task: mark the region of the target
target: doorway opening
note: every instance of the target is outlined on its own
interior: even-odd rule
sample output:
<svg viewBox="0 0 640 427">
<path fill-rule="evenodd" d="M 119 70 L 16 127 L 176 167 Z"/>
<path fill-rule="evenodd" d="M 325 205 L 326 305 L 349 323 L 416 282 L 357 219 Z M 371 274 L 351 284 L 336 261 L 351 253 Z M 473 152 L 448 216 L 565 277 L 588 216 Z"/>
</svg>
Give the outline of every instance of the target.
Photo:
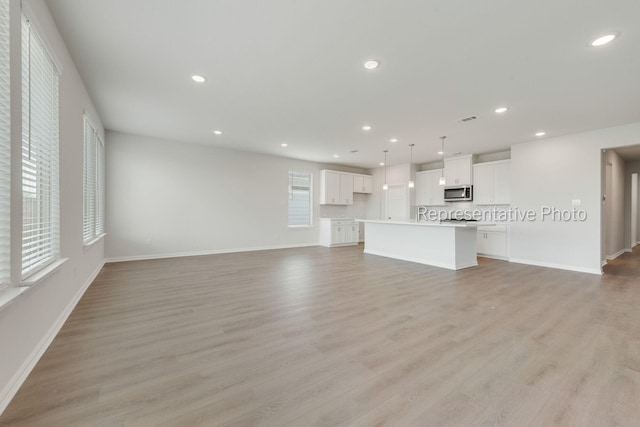
<svg viewBox="0 0 640 427">
<path fill-rule="evenodd" d="M 602 195 L 601 252 L 602 266 L 621 256 L 640 256 L 640 250 L 634 255 L 633 249 L 640 241 L 640 145 L 602 150 Z"/>
</svg>

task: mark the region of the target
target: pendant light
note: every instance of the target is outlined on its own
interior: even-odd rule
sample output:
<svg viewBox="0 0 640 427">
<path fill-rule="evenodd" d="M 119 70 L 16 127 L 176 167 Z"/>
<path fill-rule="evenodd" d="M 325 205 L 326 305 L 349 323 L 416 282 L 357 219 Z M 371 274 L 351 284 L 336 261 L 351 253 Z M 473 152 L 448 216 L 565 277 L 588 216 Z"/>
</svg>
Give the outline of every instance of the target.
<svg viewBox="0 0 640 427">
<path fill-rule="evenodd" d="M 446 183 L 444 175 L 444 141 L 446 137 L 447 136 L 442 136 L 440 137 L 441 141 L 441 153 L 443 164 L 442 170 L 442 174 L 439 181 L 439 185 L 443 186 L 447 184 Z"/>
<path fill-rule="evenodd" d="M 447 137 L 445 136 L 441 136 L 440 139 L 441 142 L 440 153 L 442 156 L 442 176 L 440 176 L 440 185 L 444 185 L 447 183 L 446 182 L 444 178 L 444 139 Z"/>
<path fill-rule="evenodd" d="M 410 175 L 411 173 L 412 155 L 413 148 L 415 144 L 409 144 L 410 148 Z M 413 188 L 415 187 L 415 183 L 413 179 L 412 180 L 410 176 L 410 179 L 408 183 L 408 188 Z"/>
<path fill-rule="evenodd" d="M 387 179 L 387 156 L 388 150 L 384 150 L 384 179 L 383 190 L 388 190 Z"/>
</svg>

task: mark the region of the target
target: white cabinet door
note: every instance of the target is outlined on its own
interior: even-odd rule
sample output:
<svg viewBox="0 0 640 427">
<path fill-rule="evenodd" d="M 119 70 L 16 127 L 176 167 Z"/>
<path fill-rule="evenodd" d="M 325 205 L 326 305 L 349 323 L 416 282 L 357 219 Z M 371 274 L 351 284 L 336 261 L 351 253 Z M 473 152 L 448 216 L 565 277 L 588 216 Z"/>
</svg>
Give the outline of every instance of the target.
<svg viewBox="0 0 640 427">
<path fill-rule="evenodd" d="M 474 203 L 480 205 L 510 204 L 510 161 L 505 161 L 489 162 L 474 165 Z"/>
<path fill-rule="evenodd" d="M 483 255 L 500 258 L 508 258 L 506 238 L 506 232 L 485 231 L 479 230 L 477 237 L 477 251 L 479 255 Z"/>
<path fill-rule="evenodd" d="M 495 163 L 495 170 L 494 193 L 494 204 L 511 204 L 511 189 L 510 182 L 511 176 L 510 161 L 505 161 L 507 162 Z"/>
<path fill-rule="evenodd" d="M 339 172 L 332 171 L 326 170 L 322 170 L 320 175 L 321 179 L 320 185 L 321 189 L 320 194 L 320 204 L 339 204 L 340 198 L 339 192 L 340 190 L 340 176 Z"/>
<path fill-rule="evenodd" d="M 354 221 L 355 222 L 350 222 L 346 224 L 345 225 L 345 243 L 357 243 L 359 239 L 359 229 L 358 224 Z"/>
<path fill-rule="evenodd" d="M 484 205 L 493 204 L 494 196 L 495 168 L 490 164 L 476 164 L 474 167 L 474 175 L 473 200 L 475 204 Z"/>
<path fill-rule="evenodd" d="M 342 244 L 346 242 L 346 235 L 345 226 L 341 224 L 335 224 L 337 225 L 332 225 L 332 233 L 331 244 L 334 245 Z"/>
<path fill-rule="evenodd" d="M 442 172 L 441 168 L 437 170 L 422 171 L 416 173 L 416 205 L 421 206 L 433 206 L 444 205 L 444 187 L 439 184 L 440 179 Z"/>
<path fill-rule="evenodd" d="M 353 176 L 353 193 L 357 193 L 370 194 L 373 192 L 373 177 L 369 175 L 361 175 L 357 174 Z"/>
<path fill-rule="evenodd" d="M 363 178 L 363 193 L 369 194 L 373 193 L 373 177 L 369 175 L 364 175 Z"/>
<path fill-rule="evenodd" d="M 450 158 L 444 160 L 444 172 L 446 184 L 447 186 L 458 185 L 464 185 L 473 184 L 472 160 L 472 156 L 465 156 Z"/>
<path fill-rule="evenodd" d="M 354 245 L 358 243 L 359 235 L 359 223 L 352 219 L 320 218 L 319 223 L 319 233 L 320 231 L 319 241 L 320 245 L 328 247 Z"/>
<path fill-rule="evenodd" d="M 354 184 L 353 175 L 349 174 L 339 174 L 339 204 L 348 205 L 353 205 L 353 196 Z"/>
<path fill-rule="evenodd" d="M 349 205 L 353 204 L 354 183 L 354 174 L 328 170 L 321 170 L 320 179 L 320 204 L 339 205 Z M 360 185 L 365 188 L 364 180 Z"/>
<path fill-rule="evenodd" d="M 353 189 L 354 193 L 363 193 L 364 191 L 364 175 L 353 175 Z"/>
</svg>

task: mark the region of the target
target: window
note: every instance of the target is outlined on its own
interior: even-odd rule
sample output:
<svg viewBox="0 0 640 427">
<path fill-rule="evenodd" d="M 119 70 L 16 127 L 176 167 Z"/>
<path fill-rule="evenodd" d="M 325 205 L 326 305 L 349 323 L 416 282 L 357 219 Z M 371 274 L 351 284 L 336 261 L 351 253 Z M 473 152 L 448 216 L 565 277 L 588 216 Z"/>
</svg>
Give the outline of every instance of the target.
<svg viewBox="0 0 640 427">
<path fill-rule="evenodd" d="M 312 193 L 311 189 L 312 177 L 312 173 L 304 172 L 289 171 L 289 192 L 288 215 L 288 226 L 293 227 L 310 226 L 312 221 Z"/>
<path fill-rule="evenodd" d="M 85 114 L 84 119 L 84 151 L 83 196 L 83 240 L 85 244 L 89 243 L 98 238 L 104 233 L 104 145 L 91 121 Z"/>
<path fill-rule="evenodd" d="M 0 290 L 7 287 L 10 280 L 10 265 L 9 261 L 10 255 L 10 105 L 9 34 L 9 0 L 0 0 Z"/>
<path fill-rule="evenodd" d="M 22 185 L 23 216 L 22 239 L 22 279 L 26 278 L 59 259 L 60 255 L 59 221 L 59 151 L 58 70 L 40 38 L 27 18 L 23 14 L 22 27 Z"/>
</svg>

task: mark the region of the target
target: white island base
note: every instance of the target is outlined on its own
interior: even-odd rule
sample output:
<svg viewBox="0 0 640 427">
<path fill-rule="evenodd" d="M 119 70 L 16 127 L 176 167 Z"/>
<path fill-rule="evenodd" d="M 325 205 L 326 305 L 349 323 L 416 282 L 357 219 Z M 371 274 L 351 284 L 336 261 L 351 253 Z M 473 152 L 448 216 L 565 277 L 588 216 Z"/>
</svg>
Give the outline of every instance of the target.
<svg viewBox="0 0 640 427">
<path fill-rule="evenodd" d="M 455 270 L 471 267 L 478 265 L 476 248 L 477 228 L 476 224 L 423 223 L 409 222 L 364 220 L 365 226 L 365 246 L 364 253 L 381 256 L 430 265 Z"/>
</svg>

